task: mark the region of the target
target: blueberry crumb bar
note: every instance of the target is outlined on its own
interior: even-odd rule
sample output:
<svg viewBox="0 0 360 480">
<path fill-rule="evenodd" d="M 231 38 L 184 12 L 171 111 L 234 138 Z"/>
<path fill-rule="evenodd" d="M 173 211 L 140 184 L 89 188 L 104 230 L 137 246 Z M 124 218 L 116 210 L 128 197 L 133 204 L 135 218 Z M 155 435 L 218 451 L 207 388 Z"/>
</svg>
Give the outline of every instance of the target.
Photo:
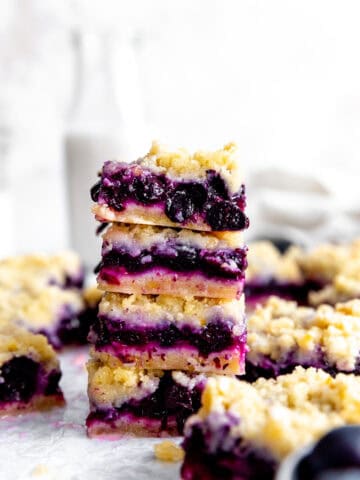
<svg viewBox="0 0 360 480">
<path fill-rule="evenodd" d="M 185 457 L 181 472 L 183 480 L 272 480 L 278 462 L 296 449 L 309 444 L 334 427 L 346 424 L 360 424 L 360 401 L 359 396 L 360 378 L 353 375 L 339 374 L 334 378 L 322 370 L 297 368 L 293 373 L 269 380 L 261 379 L 252 384 L 223 376 L 219 378 L 208 380 L 202 396 L 202 408 L 186 422 L 184 431 L 185 437 L 184 443 Z"/>
<path fill-rule="evenodd" d="M 25 410 L 34 410 L 45 409 L 55 406 L 64 405 L 64 398 L 59 386 L 59 382 L 61 375 L 60 366 L 55 353 L 43 335 L 38 335 L 6 322 L 2 322 L 0 328 L 0 414 L 16 413 Z"/>
<path fill-rule="evenodd" d="M 260 306 L 248 317 L 248 344 L 249 350 L 246 361 L 246 380 L 253 381 L 260 377 L 271 378 L 281 374 L 291 372 L 297 365 L 322 369 L 332 375 L 340 372 L 360 374 L 360 300 L 355 300 L 333 306 L 327 305 L 321 305 L 317 309 L 299 306 L 294 302 L 286 301 L 272 296 L 264 306 Z"/>
<path fill-rule="evenodd" d="M 246 347 L 246 327 L 243 299 L 237 300 L 174 297 L 163 295 L 155 296 L 114 294 L 106 292 L 100 304 L 98 317 L 88 338 L 97 351 L 106 352 L 117 357 L 125 364 L 136 365 L 141 368 L 171 370 L 187 370 L 201 372 L 232 374 L 242 374 L 244 370 Z"/>
<path fill-rule="evenodd" d="M 182 431 L 185 420 L 200 407 L 200 397 L 207 378 L 204 374 L 194 374 L 177 371 L 150 370 L 125 367 L 117 358 L 105 353 L 98 353 L 93 352 L 92 357 L 88 363 L 89 382 L 88 391 L 90 403 L 90 413 L 86 421 L 87 431 L 90 437 L 102 436 L 106 438 L 126 436 L 133 436 L 153 437 L 179 435 Z"/>
<path fill-rule="evenodd" d="M 103 236 L 102 260 L 98 267 L 98 281 L 100 288 L 109 291 L 117 291 L 123 293 L 161 294 L 181 296 L 200 296 L 224 298 L 240 297 L 243 291 L 245 271 L 247 264 L 246 257 L 247 249 L 243 244 L 241 232 L 208 233 L 140 225 L 131 225 L 121 224 L 111 226 Z"/>
<path fill-rule="evenodd" d="M 95 203 L 93 211 L 98 220 L 104 222 L 118 222 L 178 227 L 209 231 L 242 230 L 248 227 L 248 220 L 244 212 L 246 201 L 242 175 L 239 164 L 237 149 L 233 143 L 226 144 L 223 149 L 211 152 L 200 151 L 191 154 L 182 148 L 171 152 L 154 141 L 148 154 L 130 164 L 112 161 L 105 162 L 101 174 L 101 180 L 91 189 L 91 196 Z"/>
<path fill-rule="evenodd" d="M 16 291 L 7 289 L 0 289 L 0 316 L 10 323 L 22 326 L 33 332 L 44 334 L 55 348 L 59 348 L 68 343 L 78 343 L 79 339 L 79 330 L 81 327 L 79 318 L 84 309 L 84 303 L 79 291 L 74 289 L 63 289 L 57 286 L 53 285 L 51 286 L 23 290 L 21 289 Z"/>
</svg>

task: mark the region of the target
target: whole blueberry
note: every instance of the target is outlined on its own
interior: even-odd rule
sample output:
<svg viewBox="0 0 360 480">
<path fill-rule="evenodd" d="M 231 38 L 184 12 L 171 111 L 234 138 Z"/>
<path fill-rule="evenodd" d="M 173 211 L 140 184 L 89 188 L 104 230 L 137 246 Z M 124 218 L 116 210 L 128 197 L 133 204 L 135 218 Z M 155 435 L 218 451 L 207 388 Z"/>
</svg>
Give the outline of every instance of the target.
<svg viewBox="0 0 360 480">
<path fill-rule="evenodd" d="M 223 321 L 217 320 L 213 320 L 204 328 L 201 334 L 195 341 L 201 354 L 206 356 L 213 352 L 220 351 L 230 346 L 231 346 L 233 340 L 232 335 L 232 326 Z"/>
<path fill-rule="evenodd" d="M 317 479 L 319 475 L 326 472 L 326 470 L 348 468 L 356 467 L 360 469 L 360 426 L 346 426 L 332 430 L 321 439 L 316 445 L 310 454 L 301 461 L 298 467 L 298 474 L 299 480 L 308 480 Z"/>
<path fill-rule="evenodd" d="M 214 197 L 218 196 L 224 199 L 228 199 L 229 197 L 228 191 L 227 189 L 224 181 L 218 173 L 213 170 L 207 170 L 206 174 L 208 183 L 209 191 L 209 196 Z"/>
<path fill-rule="evenodd" d="M 154 175 L 144 175 L 135 178 L 133 182 L 133 189 L 135 197 L 139 202 L 146 204 L 150 204 L 159 201 L 163 198 L 165 190 L 165 185 L 163 181 L 158 177 Z"/>
<path fill-rule="evenodd" d="M 207 212 L 206 219 L 211 228 L 216 231 L 229 230 L 241 230 L 247 228 L 249 224 L 249 222 L 246 216 L 239 206 L 229 201 L 226 200 L 218 202 L 211 206 Z"/>
<path fill-rule="evenodd" d="M 169 219 L 174 222 L 181 223 L 190 218 L 195 212 L 200 211 L 203 207 L 207 198 L 207 194 L 204 186 L 196 183 L 184 184 L 180 185 L 170 192 L 166 201 L 166 205 L 165 212 Z"/>
</svg>

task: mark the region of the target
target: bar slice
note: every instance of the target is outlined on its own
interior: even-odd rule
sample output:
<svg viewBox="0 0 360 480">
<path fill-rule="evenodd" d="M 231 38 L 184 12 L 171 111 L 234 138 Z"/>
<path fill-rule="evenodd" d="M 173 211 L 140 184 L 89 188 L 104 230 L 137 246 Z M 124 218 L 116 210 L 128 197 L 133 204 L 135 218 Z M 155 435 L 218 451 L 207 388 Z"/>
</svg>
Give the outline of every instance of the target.
<svg viewBox="0 0 360 480">
<path fill-rule="evenodd" d="M 260 379 L 252 384 L 223 376 L 208 380 L 202 398 L 202 406 L 198 414 L 193 416 L 186 422 L 184 443 L 185 457 L 181 472 L 183 480 L 264 480 L 273 478 L 277 466 L 282 459 L 296 449 L 312 443 L 325 433 L 334 427 L 346 424 L 358 424 L 360 420 L 360 401 L 359 396 L 360 378 L 352 375 L 339 374 L 334 378 L 323 371 L 298 367 L 292 374 L 281 376 L 274 380 Z"/>
<path fill-rule="evenodd" d="M 99 307 L 98 319 L 93 326 L 89 339 L 97 351 L 106 352 L 117 357 L 125 364 L 135 365 L 140 368 L 195 371 L 238 375 L 244 373 L 246 346 L 246 325 L 243 299 L 233 300 L 198 298 L 184 298 L 161 295 L 157 296 L 131 295 L 105 293 Z"/>
<path fill-rule="evenodd" d="M 236 146 L 231 143 L 216 151 L 210 152 L 199 151 L 192 154 L 183 149 L 170 151 L 154 142 L 148 154 L 132 163 L 109 161 L 105 162 L 101 174 L 101 180 L 91 189 L 91 195 L 94 202 L 93 212 L 100 222 L 118 222 L 167 226 L 209 231 L 240 230 L 247 228 L 249 223 L 244 211 L 246 202 L 244 186 Z"/>
<path fill-rule="evenodd" d="M 102 260 L 98 267 L 98 281 L 100 288 L 109 291 L 115 291 L 123 293 L 162 294 L 181 296 L 201 296 L 223 298 L 240 297 L 243 292 L 245 272 L 247 265 L 246 257 L 247 249 L 243 244 L 242 234 L 237 232 L 207 233 L 150 226 L 121 224 L 111 226 L 105 233 L 103 237 Z"/>
<path fill-rule="evenodd" d="M 0 288 L 0 314 L 3 319 L 12 324 L 22 326 L 33 332 L 44 334 L 55 348 L 61 348 L 64 344 L 75 343 L 81 343 L 84 339 L 79 333 L 84 328 L 81 324 L 79 319 L 84 309 L 84 303 L 80 291 L 72 289 L 63 289 L 57 286 L 53 285 L 45 287 L 37 287 L 15 290 L 4 288 Z"/>
<path fill-rule="evenodd" d="M 181 434 L 185 420 L 200 407 L 200 397 L 207 377 L 203 374 L 193 374 L 176 371 L 146 370 L 135 368 L 125 368 L 118 359 L 105 353 L 101 353 L 90 359 L 88 366 L 89 379 L 88 392 L 90 403 L 90 413 L 86 421 L 87 431 L 90 437 L 102 436 L 107 438 L 131 435 L 149 437 L 168 436 Z"/>
<path fill-rule="evenodd" d="M 70 251 L 66 251 L 55 255 L 35 254 L 21 255 L 10 257 L 0 260 L 0 286 L 14 290 L 28 288 L 32 288 L 36 285 L 39 286 L 56 285 L 63 288 L 82 288 L 84 280 L 84 269 L 77 254 Z"/>
<path fill-rule="evenodd" d="M 41 335 L 36 335 L 16 326 L 2 321 L 0 327 L 0 414 L 16 413 L 25 410 L 34 410 L 45 409 L 55 406 L 64 405 L 64 398 L 59 386 L 61 374 L 59 362 L 54 351 L 48 343 L 45 337 Z"/>
<path fill-rule="evenodd" d="M 298 306 L 295 302 L 286 301 L 272 296 L 264 306 L 259 306 L 248 319 L 248 345 L 250 350 L 247 356 L 245 380 L 253 381 L 260 377 L 271 378 L 281 374 L 291 372 L 298 365 L 305 367 L 313 367 L 324 370 L 332 375 L 340 372 L 360 374 L 360 300 L 353 300 L 333 307 L 329 305 L 322 305 L 316 309 Z"/>
</svg>

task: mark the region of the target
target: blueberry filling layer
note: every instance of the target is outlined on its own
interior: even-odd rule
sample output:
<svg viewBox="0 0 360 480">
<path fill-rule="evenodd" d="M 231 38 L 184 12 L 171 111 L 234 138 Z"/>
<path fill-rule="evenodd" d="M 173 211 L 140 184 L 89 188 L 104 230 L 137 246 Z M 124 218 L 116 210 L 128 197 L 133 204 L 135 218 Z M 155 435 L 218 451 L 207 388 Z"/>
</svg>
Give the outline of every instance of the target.
<svg viewBox="0 0 360 480">
<path fill-rule="evenodd" d="M 201 394 L 204 387 L 204 382 L 200 382 L 191 390 L 175 382 L 170 371 L 166 371 L 161 378 L 157 390 L 150 395 L 140 400 L 132 400 L 124 404 L 120 407 L 103 410 L 99 409 L 90 413 L 87 419 L 87 425 L 89 428 L 94 421 L 99 421 L 111 424 L 126 414 L 130 414 L 136 417 L 153 419 L 159 421 L 161 430 L 166 431 L 169 424 L 175 420 L 179 433 L 182 433 L 184 424 L 186 420 L 189 416 L 200 408 L 201 400 Z"/>
<path fill-rule="evenodd" d="M 105 204 L 119 212 L 125 210 L 127 202 L 132 201 L 145 206 L 156 205 L 163 209 L 166 216 L 173 222 L 182 224 L 188 221 L 196 221 L 200 217 L 214 230 L 241 230 L 249 227 L 249 222 L 244 212 L 246 204 L 245 186 L 241 187 L 240 191 L 231 196 L 221 176 L 213 170 L 207 170 L 205 180 L 197 182 L 176 182 L 163 175 L 156 175 L 149 170 L 138 165 L 131 165 L 109 161 L 104 164 L 101 180 L 92 187 L 91 196 L 94 202 Z"/>
<path fill-rule="evenodd" d="M 262 300 L 266 297 L 273 295 L 286 299 L 295 301 L 301 305 L 307 305 L 309 292 L 319 290 L 322 286 L 317 282 L 309 281 L 301 283 L 280 282 L 272 278 L 271 280 L 262 282 L 261 281 L 247 282 L 245 285 L 245 294 L 246 300 L 250 303 L 254 303 L 258 300 Z"/>
<path fill-rule="evenodd" d="M 163 245 L 155 245 L 150 248 L 135 253 L 130 251 L 124 247 L 109 247 L 108 242 L 104 241 L 102 261 L 95 270 L 95 274 L 104 267 L 121 267 L 130 273 L 137 273 L 147 271 L 156 267 L 160 267 L 179 272 L 191 272 L 198 271 L 210 277 L 216 277 L 234 279 L 244 279 L 244 275 L 247 265 L 246 255 L 247 251 L 247 247 L 231 249 L 207 250 L 181 244 L 171 243 L 169 242 Z"/>
<path fill-rule="evenodd" d="M 337 369 L 332 363 L 331 365 L 319 348 L 317 352 L 314 352 L 313 357 L 302 361 L 294 352 L 290 352 L 286 357 L 276 361 L 266 356 L 261 356 L 256 364 L 247 359 L 246 364 L 246 374 L 240 379 L 252 382 L 256 381 L 260 377 L 268 379 L 271 378 L 275 378 L 281 375 L 290 373 L 294 371 L 296 367 L 300 365 L 304 368 L 314 368 L 323 370 L 330 375 L 334 377 L 339 373 L 352 373 L 357 375 L 360 374 L 360 361 L 359 359 L 354 370 L 350 372 Z"/>
<path fill-rule="evenodd" d="M 89 309 L 80 312 L 74 312 L 74 309 L 69 305 L 64 305 L 61 310 L 58 322 L 54 325 L 35 330 L 35 333 L 39 333 L 44 335 L 55 349 L 61 349 L 64 345 L 77 344 L 86 344 L 90 328 L 96 316 L 97 308 L 96 311 Z"/>
<path fill-rule="evenodd" d="M 91 339 L 99 350 L 103 347 L 117 343 L 129 346 L 145 346 L 149 344 L 155 344 L 165 348 L 172 348 L 178 346 L 194 346 L 199 352 L 199 354 L 205 357 L 214 352 L 219 352 L 244 345 L 246 342 L 246 335 L 244 332 L 241 337 L 233 334 L 234 323 L 228 320 L 215 318 L 204 327 L 197 329 L 189 325 L 185 325 L 180 327 L 172 323 L 164 321 L 160 324 L 153 327 L 148 327 L 133 325 L 126 321 L 121 319 L 115 319 L 100 315 L 94 324 L 91 335 Z"/>
<path fill-rule="evenodd" d="M 228 414 L 229 422 L 221 424 L 213 423 L 218 425 L 215 431 L 213 425 L 208 425 L 205 421 L 204 423 L 192 426 L 191 435 L 185 437 L 183 444 L 185 451 L 185 459 L 181 471 L 181 479 L 186 480 L 269 480 L 273 479 L 276 465 L 275 462 L 258 452 L 244 445 L 240 438 L 232 438 L 229 434 L 231 426 L 236 424 L 236 419 Z"/>
<path fill-rule="evenodd" d="M 25 356 L 15 357 L 2 365 L 0 371 L 0 404 L 15 402 L 21 402 L 28 403 L 36 394 L 48 396 L 57 395 L 62 395 L 58 385 L 61 375 L 60 371 L 56 371 L 46 372 L 41 365 L 30 358 Z"/>
</svg>

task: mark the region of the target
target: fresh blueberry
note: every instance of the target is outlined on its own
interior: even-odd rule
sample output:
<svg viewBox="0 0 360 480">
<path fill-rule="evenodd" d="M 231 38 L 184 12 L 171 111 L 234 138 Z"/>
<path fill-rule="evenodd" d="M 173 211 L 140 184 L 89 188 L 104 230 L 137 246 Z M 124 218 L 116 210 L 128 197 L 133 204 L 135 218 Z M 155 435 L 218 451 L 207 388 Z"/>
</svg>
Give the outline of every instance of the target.
<svg viewBox="0 0 360 480">
<path fill-rule="evenodd" d="M 206 174 L 209 187 L 209 196 L 212 197 L 220 197 L 223 199 L 228 199 L 229 197 L 228 191 L 225 185 L 224 181 L 218 173 L 213 170 L 207 170 Z"/>
<path fill-rule="evenodd" d="M 143 175 L 143 176 L 135 178 L 133 182 L 133 187 L 135 198 L 140 202 L 144 204 L 150 204 L 159 201 L 163 198 L 165 190 L 165 186 L 163 182 L 157 176 L 153 175 Z"/>
<path fill-rule="evenodd" d="M 204 186 L 197 183 L 193 183 L 191 184 L 184 184 L 177 187 L 170 193 L 167 199 L 166 204 L 165 212 L 169 219 L 174 222 L 181 223 L 185 221 L 192 216 L 195 212 L 200 211 L 203 207 L 207 198 L 207 194 Z"/>
<path fill-rule="evenodd" d="M 218 202 L 211 206 L 207 212 L 206 219 L 211 228 L 216 231 L 229 230 L 241 230 L 246 228 L 249 226 L 249 222 L 246 216 L 240 208 L 235 204 L 226 200 Z"/>
<path fill-rule="evenodd" d="M 90 189 L 91 199 L 95 202 L 99 201 L 98 200 L 101 188 L 101 181 L 99 181 Z"/>
<path fill-rule="evenodd" d="M 360 426 L 345 426 L 333 430 L 327 434 L 319 441 L 310 454 L 301 461 L 298 467 L 298 474 L 299 480 L 311 480 L 316 478 L 321 473 L 325 473 L 326 470 L 348 468 L 356 467 L 360 469 Z"/>
</svg>

